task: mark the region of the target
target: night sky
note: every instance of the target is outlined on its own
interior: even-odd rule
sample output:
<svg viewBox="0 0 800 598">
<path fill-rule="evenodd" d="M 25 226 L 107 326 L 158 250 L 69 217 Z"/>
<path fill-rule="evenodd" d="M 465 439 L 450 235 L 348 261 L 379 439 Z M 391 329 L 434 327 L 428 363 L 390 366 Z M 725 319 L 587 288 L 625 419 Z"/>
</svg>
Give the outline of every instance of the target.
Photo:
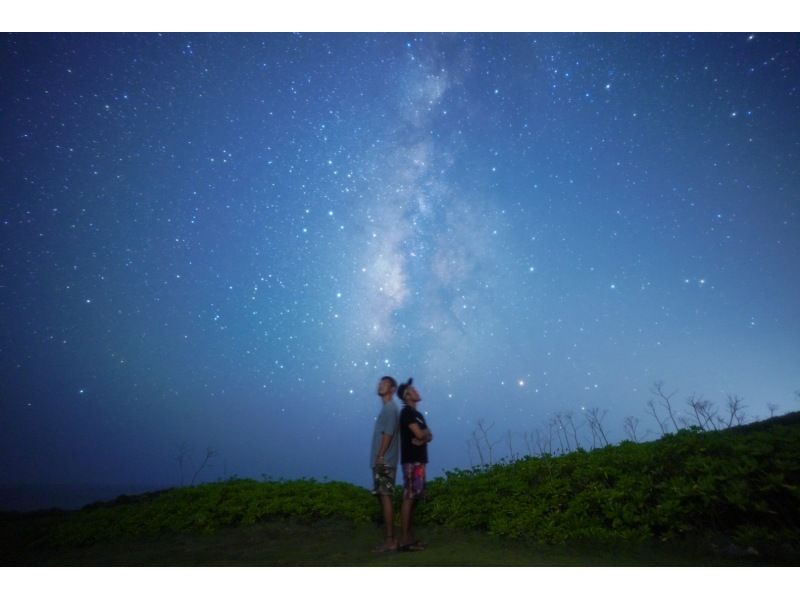
<svg viewBox="0 0 800 598">
<path fill-rule="evenodd" d="M 800 354 L 800 35 L 738 34 L 327 34 L 3 35 L 0 59 L 0 483 L 137 484 L 154 487 L 180 484 L 179 452 L 185 454 L 184 481 L 188 482 L 210 446 L 218 453 L 196 480 L 312 476 L 369 485 L 368 446 L 380 402 L 374 391 L 380 376 L 414 377 L 431 430 L 429 478 L 478 463 L 466 442 L 480 419 L 493 426 L 496 457 L 517 452 L 558 413 L 572 412 L 585 445 L 592 446 L 585 414 L 597 407 L 611 442 L 624 440 L 623 418 L 637 417 L 640 436 L 652 441 L 661 434 L 645 406 L 658 379 L 686 418 L 686 397 L 695 392 L 724 410 L 729 393 L 744 397 L 748 421 L 799 408 Z"/>
</svg>

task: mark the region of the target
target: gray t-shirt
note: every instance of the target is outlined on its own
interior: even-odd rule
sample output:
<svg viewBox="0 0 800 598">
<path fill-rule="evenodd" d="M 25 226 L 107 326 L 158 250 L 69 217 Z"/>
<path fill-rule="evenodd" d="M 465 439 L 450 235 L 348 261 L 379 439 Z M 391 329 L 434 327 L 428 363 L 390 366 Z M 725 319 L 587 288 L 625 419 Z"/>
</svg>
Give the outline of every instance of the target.
<svg viewBox="0 0 800 598">
<path fill-rule="evenodd" d="M 385 404 L 382 408 L 376 420 L 372 439 L 369 465 L 371 469 L 374 465 L 376 456 L 381 445 L 382 438 L 382 434 L 392 434 L 392 439 L 388 448 L 384 454 L 384 465 L 393 468 L 397 467 L 399 448 L 399 437 L 398 410 L 393 400 Z"/>
</svg>

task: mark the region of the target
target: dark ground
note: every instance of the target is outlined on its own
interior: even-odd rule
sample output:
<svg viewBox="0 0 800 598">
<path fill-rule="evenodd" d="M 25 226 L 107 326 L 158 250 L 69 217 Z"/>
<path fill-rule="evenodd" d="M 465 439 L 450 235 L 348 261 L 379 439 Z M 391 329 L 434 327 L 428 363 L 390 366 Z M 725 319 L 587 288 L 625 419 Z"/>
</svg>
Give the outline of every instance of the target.
<svg viewBox="0 0 800 598">
<path fill-rule="evenodd" d="M 371 550 L 381 542 L 380 530 L 371 525 L 356 525 L 348 522 L 328 521 L 306 524 L 284 521 L 275 521 L 217 531 L 212 534 L 180 534 L 145 540 L 130 540 L 76 547 L 55 549 L 35 540 L 53 519 L 43 514 L 34 518 L 0 520 L 0 564 L 7 566 L 357 566 L 734 566 L 790 564 L 766 555 L 747 554 L 745 550 L 729 546 L 718 548 L 707 543 L 664 543 L 548 546 L 494 537 L 484 533 L 456 531 L 441 527 L 420 528 L 417 535 L 429 545 L 423 552 L 374 554 Z"/>
</svg>

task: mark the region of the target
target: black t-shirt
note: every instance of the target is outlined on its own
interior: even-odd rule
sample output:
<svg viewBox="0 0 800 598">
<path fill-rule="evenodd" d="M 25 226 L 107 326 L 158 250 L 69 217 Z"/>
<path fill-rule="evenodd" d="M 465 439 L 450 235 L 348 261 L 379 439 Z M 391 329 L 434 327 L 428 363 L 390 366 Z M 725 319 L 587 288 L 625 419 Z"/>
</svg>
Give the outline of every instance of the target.
<svg viewBox="0 0 800 598">
<path fill-rule="evenodd" d="M 408 426 L 416 422 L 422 431 L 428 428 L 422 413 L 411 407 L 405 405 L 400 414 L 401 446 L 401 463 L 428 463 L 427 447 L 427 443 L 420 446 L 412 445 L 412 440 L 415 436 Z"/>
</svg>

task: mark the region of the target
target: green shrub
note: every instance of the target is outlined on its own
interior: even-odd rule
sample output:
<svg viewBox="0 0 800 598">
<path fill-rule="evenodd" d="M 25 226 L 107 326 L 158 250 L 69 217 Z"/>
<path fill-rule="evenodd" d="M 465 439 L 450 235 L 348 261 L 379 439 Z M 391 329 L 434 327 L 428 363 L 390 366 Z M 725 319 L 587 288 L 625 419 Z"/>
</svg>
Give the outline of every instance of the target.
<svg viewBox="0 0 800 598">
<path fill-rule="evenodd" d="M 512 463 L 467 470 L 454 470 L 428 483 L 428 499 L 417 510 L 417 522 L 484 531 L 494 535 L 548 542 L 659 539 L 668 540 L 692 534 L 714 534 L 732 539 L 793 542 L 800 538 L 800 415 L 792 414 L 769 421 L 718 432 L 683 430 L 653 442 L 637 444 L 628 442 L 591 451 L 578 451 L 558 457 L 528 457 Z M 287 481 L 237 480 L 184 488 L 90 506 L 66 516 L 50 536 L 51 543 L 72 545 L 132 537 L 150 537 L 174 532 L 213 532 L 221 528 L 252 524 L 275 517 L 308 522 L 324 518 L 340 518 L 354 522 L 370 522 L 380 515 L 375 500 L 367 490 L 347 483 L 303 479 Z"/>
<path fill-rule="evenodd" d="M 165 533 L 197 531 L 209 533 L 224 527 L 252 524 L 265 519 L 285 517 L 303 521 L 312 521 L 329 517 L 336 517 L 356 522 L 370 521 L 375 509 L 375 500 L 366 490 L 341 482 L 320 483 L 313 480 L 302 479 L 290 481 L 272 481 L 236 480 L 175 489 L 159 494 L 153 498 L 136 504 L 104 504 L 85 508 L 72 514 L 51 535 L 52 542 L 61 545 L 80 545 L 121 538 L 150 537 Z"/>
<path fill-rule="evenodd" d="M 642 539 L 650 537 L 668 539 L 710 531 L 736 537 L 768 537 L 777 531 L 795 537 L 800 526 L 800 422 L 793 418 L 777 418 L 772 425 L 759 424 L 749 429 L 733 429 L 717 432 L 701 432 L 696 429 L 682 430 L 654 442 L 637 444 L 629 442 L 588 452 L 580 451 L 557 457 L 529 457 L 507 465 L 447 472 L 443 479 L 434 480 L 429 487 L 430 501 L 418 512 L 421 521 L 463 528 L 484 529 L 494 534 L 553 542 L 572 540 Z"/>
</svg>

